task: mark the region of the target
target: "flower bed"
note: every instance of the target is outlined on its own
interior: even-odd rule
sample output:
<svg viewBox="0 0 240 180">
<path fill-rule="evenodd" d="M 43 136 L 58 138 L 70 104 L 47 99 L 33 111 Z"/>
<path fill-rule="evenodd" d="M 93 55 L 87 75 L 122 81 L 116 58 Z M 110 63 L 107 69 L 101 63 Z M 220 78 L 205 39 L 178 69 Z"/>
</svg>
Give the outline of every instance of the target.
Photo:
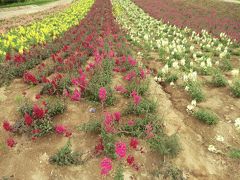
<svg viewBox="0 0 240 180">
<path fill-rule="evenodd" d="M 196 1 L 177 1 L 171 0 L 167 1 L 161 0 L 154 0 L 149 3 L 149 2 L 142 0 L 134 0 L 134 2 L 142 8 L 153 17 L 160 19 L 165 23 L 169 23 L 176 26 L 180 28 L 188 27 L 200 33 L 202 29 L 204 29 L 216 36 L 219 37 L 220 33 L 224 32 L 233 39 L 240 41 L 240 31 L 239 33 L 240 25 L 240 18 L 239 13 L 240 9 L 237 5 L 230 3 L 219 2 L 211 1 L 202 1 L 204 0 Z"/>
<path fill-rule="evenodd" d="M 61 35 L 71 27 L 78 24 L 81 19 L 85 16 L 91 7 L 94 1 L 92 0 L 86 0 L 84 1 L 76 2 L 69 8 L 63 12 L 57 14 L 46 18 L 45 19 L 25 27 L 23 26 L 18 27 L 11 30 L 7 33 L 0 35 L 0 58 L 3 59 L 8 52 L 15 51 L 21 54 L 26 50 L 28 50 L 31 46 L 45 43 L 54 39 Z"/>
</svg>

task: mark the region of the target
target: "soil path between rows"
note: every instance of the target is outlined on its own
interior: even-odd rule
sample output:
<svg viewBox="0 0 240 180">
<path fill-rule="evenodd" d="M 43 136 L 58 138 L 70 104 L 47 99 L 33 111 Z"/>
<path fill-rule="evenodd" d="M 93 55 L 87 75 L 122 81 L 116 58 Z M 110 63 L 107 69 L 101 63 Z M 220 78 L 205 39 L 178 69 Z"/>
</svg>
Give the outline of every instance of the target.
<svg viewBox="0 0 240 180">
<path fill-rule="evenodd" d="M 37 5 L 31 5 L 27 6 L 10 8 L 6 8 L 0 9 L 0 20 L 7 19 L 18 16 L 23 15 L 35 13 L 43 11 L 59 6 L 70 4 L 73 0 L 61 0 L 54 2 L 39 6 Z"/>
</svg>

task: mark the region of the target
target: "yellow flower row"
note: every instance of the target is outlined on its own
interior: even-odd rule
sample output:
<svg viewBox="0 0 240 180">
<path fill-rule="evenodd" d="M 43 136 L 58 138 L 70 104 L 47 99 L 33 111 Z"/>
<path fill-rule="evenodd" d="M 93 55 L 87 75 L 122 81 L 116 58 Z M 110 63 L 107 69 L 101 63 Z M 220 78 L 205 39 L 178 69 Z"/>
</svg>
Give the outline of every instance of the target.
<svg viewBox="0 0 240 180">
<path fill-rule="evenodd" d="M 71 27 L 78 24 L 80 20 L 84 18 L 90 9 L 94 2 L 94 0 L 82 0 L 76 2 L 71 5 L 71 7 L 62 12 L 55 15 L 50 16 L 40 21 L 35 22 L 28 26 L 20 26 L 16 28 L 12 29 L 8 32 L 4 34 L 0 35 L 0 59 L 2 59 L 11 49 L 20 53 L 23 53 L 23 50 L 26 50 L 30 48 L 30 46 L 49 41 L 53 40 Z"/>
</svg>

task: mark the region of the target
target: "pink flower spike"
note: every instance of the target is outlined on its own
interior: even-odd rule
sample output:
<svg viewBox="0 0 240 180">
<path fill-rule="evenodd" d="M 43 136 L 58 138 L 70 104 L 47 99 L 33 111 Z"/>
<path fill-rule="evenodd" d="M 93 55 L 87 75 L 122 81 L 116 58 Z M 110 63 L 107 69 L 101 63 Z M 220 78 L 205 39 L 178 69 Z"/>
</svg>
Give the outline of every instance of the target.
<svg viewBox="0 0 240 180">
<path fill-rule="evenodd" d="M 12 131 L 12 127 L 8 121 L 4 121 L 3 124 L 3 129 L 8 132 Z"/>
<path fill-rule="evenodd" d="M 130 144 L 130 148 L 131 147 L 134 149 L 136 149 L 138 145 L 139 144 L 137 139 L 135 138 L 131 138 Z"/>
<path fill-rule="evenodd" d="M 140 70 L 140 75 L 143 80 L 145 77 L 145 73 L 143 69 Z"/>
<path fill-rule="evenodd" d="M 132 91 L 131 96 L 133 97 L 137 95 L 137 93 L 134 89 L 134 91 Z"/>
<path fill-rule="evenodd" d="M 134 103 L 136 106 L 140 104 L 141 100 L 141 96 L 136 95 L 134 96 L 133 97 Z"/>
<path fill-rule="evenodd" d="M 115 89 L 116 91 L 123 94 L 129 92 L 122 86 L 116 86 Z"/>
<path fill-rule="evenodd" d="M 130 155 L 127 157 L 127 163 L 131 166 L 134 162 L 134 157 Z"/>
<path fill-rule="evenodd" d="M 117 155 L 121 158 L 124 158 L 126 155 L 127 148 L 125 143 L 119 142 L 118 141 L 115 145 L 115 151 Z"/>
<path fill-rule="evenodd" d="M 114 113 L 115 121 L 119 122 L 121 117 L 121 113 L 120 112 L 116 112 Z"/>
<path fill-rule="evenodd" d="M 128 122 L 128 126 L 134 126 L 135 125 L 135 121 L 133 120 L 129 120 Z"/>
<path fill-rule="evenodd" d="M 64 97 L 68 97 L 69 95 L 69 93 L 67 89 L 64 89 L 63 91 L 63 95 Z"/>
<path fill-rule="evenodd" d="M 78 71 L 81 76 L 83 73 L 83 71 L 80 67 Z"/>
<path fill-rule="evenodd" d="M 8 138 L 6 141 L 8 147 L 12 148 L 17 144 L 13 138 Z"/>
<path fill-rule="evenodd" d="M 64 134 L 66 131 L 66 129 L 64 125 L 56 125 L 55 128 L 55 132 L 58 134 Z"/>
<path fill-rule="evenodd" d="M 28 126 L 32 126 L 31 125 L 33 121 L 32 117 L 27 113 L 25 113 L 24 120 L 25 120 L 25 124 Z"/>
<path fill-rule="evenodd" d="M 112 169 L 112 160 L 106 157 L 101 161 L 100 165 L 101 167 L 101 173 L 102 175 L 106 175 L 109 174 L 109 173 Z"/>
<path fill-rule="evenodd" d="M 136 66 L 137 63 L 136 60 L 135 60 L 130 56 L 129 55 L 128 60 L 129 64 L 132 66 Z"/>
<path fill-rule="evenodd" d="M 107 133 L 111 133 L 114 132 L 115 128 L 114 130 L 113 122 L 113 118 L 112 114 L 108 113 L 105 114 L 104 125 L 105 129 Z"/>
<path fill-rule="evenodd" d="M 41 108 L 37 107 L 39 106 L 35 104 L 33 107 L 33 114 L 36 119 L 40 119 L 44 117 L 45 115 L 45 111 Z"/>
<path fill-rule="evenodd" d="M 81 93 L 76 89 L 75 89 L 71 97 L 71 100 L 74 101 L 80 101 L 81 95 Z"/>
<path fill-rule="evenodd" d="M 99 98 L 102 103 L 106 101 L 107 96 L 107 92 L 105 88 L 103 87 L 102 86 L 99 90 Z"/>
<path fill-rule="evenodd" d="M 41 95 L 39 94 L 38 93 L 35 97 L 37 100 L 41 98 Z"/>
</svg>

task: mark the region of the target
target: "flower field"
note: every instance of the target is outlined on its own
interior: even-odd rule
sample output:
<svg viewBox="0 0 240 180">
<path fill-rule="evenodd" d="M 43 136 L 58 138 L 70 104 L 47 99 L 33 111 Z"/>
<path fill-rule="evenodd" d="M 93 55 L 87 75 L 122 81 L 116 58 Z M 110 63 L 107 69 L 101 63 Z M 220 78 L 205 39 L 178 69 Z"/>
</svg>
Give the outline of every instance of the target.
<svg viewBox="0 0 240 180">
<path fill-rule="evenodd" d="M 146 3 L 140 0 L 77 0 L 67 9 L 26 26 L 15 27 L 0 36 L 1 67 L 0 78 L 0 122 L 2 126 L 0 133 L 0 179 L 7 179 L 136 179 L 240 179 L 240 174 L 238 170 L 240 154 L 240 142 L 239 138 L 240 124 L 240 52 L 238 15 L 231 14 L 221 23 L 216 14 L 216 21 L 205 20 L 211 10 L 198 4 L 194 6 L 198 11 L 187 11 L 181 14 L 181 8 L 190 5 L 171 1 L 154 1 Z M 156 10 L 157 6 L 161 6 L 160 15 Z M 217 9 L 217 14 L 222 13 L 221 9 Z"/>
</svg>

